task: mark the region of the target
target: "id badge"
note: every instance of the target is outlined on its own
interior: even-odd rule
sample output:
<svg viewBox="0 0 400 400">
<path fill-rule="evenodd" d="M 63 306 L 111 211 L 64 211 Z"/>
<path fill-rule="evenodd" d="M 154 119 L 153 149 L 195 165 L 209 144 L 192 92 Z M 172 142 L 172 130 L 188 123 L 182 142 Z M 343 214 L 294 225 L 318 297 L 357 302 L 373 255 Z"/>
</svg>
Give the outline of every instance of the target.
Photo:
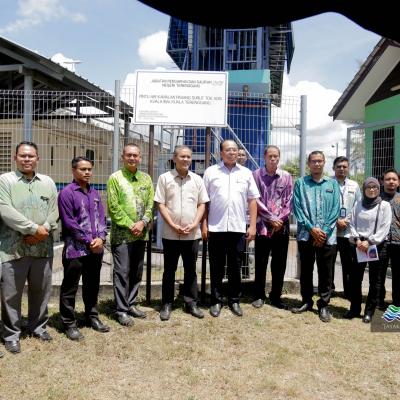
<svg viewBox="0 0 400 400">
<path fill-rule="evenodd" d="M 342 207 L 340 210 L 340 218 L 346 218 L 347 214 L 347 212 L 346 208 Z"/>
</svg>

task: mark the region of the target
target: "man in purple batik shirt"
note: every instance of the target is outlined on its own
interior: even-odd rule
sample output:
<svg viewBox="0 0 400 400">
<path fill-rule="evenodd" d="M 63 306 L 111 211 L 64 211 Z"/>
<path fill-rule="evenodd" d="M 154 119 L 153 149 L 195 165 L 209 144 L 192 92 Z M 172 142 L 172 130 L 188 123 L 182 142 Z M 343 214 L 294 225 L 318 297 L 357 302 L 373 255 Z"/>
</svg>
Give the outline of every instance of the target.
<svg viewBox="0 0 400 400">
<path fill-rule="evenodd" d="M 266 272 L 270 253 L 272 258 L 271 262 L 272 288 L 269 294 L 270 304 L 278 308 L 285 308 L 281 300 L 281 296 L 286 265 L 289 237 L 289 215 L 292 209 L 291 203 L 293 191 L 292 177 L 289 173 L 278 168 L 280 157 L 280 149 L 276 146 L 270 145 L 265 148 L 264 154 L 265 166 L 252 172 L 261 196 L 257 201 L 257 235 L 255 241 L 255 273 L 254 300 L 252 304 L 255 308 L 261 308 L 265 301 Z"/>
<path fill-rule="evenodd" d="M 99 332 L 108 332 L 109 328 L 100 321 L 98 315 L 98 295 L 103 253 L 103 247 L 106 237 L 106 224 L 104 210 L 99 193 L 89 184 L 92 174 L 93 162 L 85 157 L 75 157 L 72 161 L 72 172 L 74 180 L 61 191 L 58 198 L 59 212 L 62 225 L 62 234 L 65 245 L 64 245 L 62 261 L 64 268 L 64 276 L 60 291 L 60 312 L 62 321 L 65 328 L 67 337 L 72 340 L 80 340 L 84 338 L 77 326 L 74 309 L 76 295 L 80 278 L 82 274 L 82 295 L 85 308 L 86 324 Z"/>
</svg>

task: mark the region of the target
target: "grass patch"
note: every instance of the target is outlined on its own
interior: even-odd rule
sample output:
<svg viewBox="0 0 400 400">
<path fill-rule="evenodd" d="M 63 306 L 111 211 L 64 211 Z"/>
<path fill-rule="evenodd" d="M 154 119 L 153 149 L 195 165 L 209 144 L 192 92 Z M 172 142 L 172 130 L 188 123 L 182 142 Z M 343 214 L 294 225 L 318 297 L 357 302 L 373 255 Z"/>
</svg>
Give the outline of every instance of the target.
<svg viewBox="0 0 400 400">
<path fill-rule="evenodd" d="M 22 353 L 18 355 L 7 354 L 0 361 L 0 399 L 14 400 L 35 399 L 79 400 L 102 399 L 176 399 L 180 400 L 219 399 L 339 399 L 390 399 L 398 392 L 397 378 L 400 372 L 400 353 L 398 349 L 398 333 L 370 333 L 370 327 L 357 319 L 349 321 L 340 318 L 349 306 L 347 300 L 337 297 L 332 299 L 333 321 L 328 324 L 321 323 L 316 312 L 309 312 L 299 315 L 267 306 L 255 310 L 248 301 L 241 304 L 245 315 L 240 319 L 224 307 L 219 318 L 212 318 L 205 309 L 205 319 L 199 320 L 183 312 L 180 302 L 174 309 L 170 321 L 161 323 L 158 312 L 160 303 L 155 301 L 151 307 L 144 307 L 148 313 L 147 320 L 136 320 L 132 328 L 121 327 L 113 318 L 113 302 L 109 299 L 102 299 L 100 305 L 101 317 L 111 328 L 111 332 L 103 335 L 83 326 L 84 341 L 77 343 L 68 340 L 62 332 L 60 318 L 56 304 L 52 305 L 49 331 L 54 338 L 52 343 L 43 343 L 27 336 L 21 340 Z M 300 303 L 298 297 L 285 295 L 285 301 L 293 305 Z M 78 317 L 83 319 L 82 304 L 78 303 Z"/>
</svg>

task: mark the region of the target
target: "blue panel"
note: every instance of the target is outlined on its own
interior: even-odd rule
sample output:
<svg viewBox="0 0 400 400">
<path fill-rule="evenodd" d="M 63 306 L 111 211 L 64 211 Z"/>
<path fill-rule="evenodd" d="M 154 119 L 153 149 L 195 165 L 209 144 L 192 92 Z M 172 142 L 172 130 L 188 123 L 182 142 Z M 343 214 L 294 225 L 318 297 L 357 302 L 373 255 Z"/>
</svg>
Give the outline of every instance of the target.
<svg viewBox="0 0 400 400">
<path fill-rule="evenodd" d="M 230 97 L 228 100 L 228 123 L 246 149 L 260 166 L 264 164 L 264 147 L 268 144 L 269 130 L 269 100 L 257 98 L 240 98 Z M 205 129 L 193 128 L 195 129 L 185 129 L 184 143 L 193 149 L 194 153 L 205 154 Z M 222 139 L 234 139 L 230 130 L 224 128 L 220 130 Z M 248 161 L 248 167 L 254 170 L 254 165 Z M 214 153 L 216 149 L 212 148 L 210 152 Z"/>
</svg>

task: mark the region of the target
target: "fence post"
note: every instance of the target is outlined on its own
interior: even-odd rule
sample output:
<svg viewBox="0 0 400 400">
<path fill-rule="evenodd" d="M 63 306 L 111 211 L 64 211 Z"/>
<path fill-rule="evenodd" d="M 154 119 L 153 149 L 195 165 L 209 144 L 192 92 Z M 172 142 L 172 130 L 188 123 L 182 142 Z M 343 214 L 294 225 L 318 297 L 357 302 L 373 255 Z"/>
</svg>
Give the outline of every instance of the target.
<svg viewBox="0 0 400 400">
<path fill-rule="evenodd" d="M 349 162 L 351 166 L 350 160 L 351 162 L 350 156 L 351 158 L 351 135 L 352 127 L 348 127 L 347 129 L 346 142 L 346 157 L 349 161 Z"/>
<path fill-rule="evenodd" d="M 147 243 L 146 274 L 146 301 L 149 305 L 151 301 L 151 277 L 152 255 L 152 224 L 149 224 L 149 238 Z M 149 132 L 148 155 L 148 173 L 153 181 L 154 158 L 153 156 L 154 136 L 154 125 L 149 125 Z"/>
<path fill-rule="evenodd" d="M 300 113 L 300 152 L 299 156 L 300 168 L 300 175 L 301 177 L 305 176 L 306 172 L 306 141 L 307 119 L 307 96 L 302 94 L 301 98 Z M 297 249 L 297 257 L 296 272 L 295 277 L 300 280 L 301 266 L 300 257 Z"/>
<path fill-rule="evenodd" d="M 201 281 L 201 302 L 204 306 L 206 295 L 206 281 L 207 261 L 207 257 L 208 245 L 207 240 L 202 240 L 202 258 Z M 206 131 L 205 154 L 205 170 L 209 166 L 210 162 L 211 150 L 211 128 L 207 126 Z"/>
<path fill-rule="evenodd" d="M 305 175 L 306 171 L 306 141 L 307 119 L 307 98 L 306 94 L 301 96 L 300 121 L 300 175 L 301 177 Z"/>
<path fill-rule="evenodd" d="M 32 127 L 33 105 L 32 100 L 33 92 L 32 94 L 33 88 L 33 81 L 32 72 L 29 70 L 25 70 L 24 75 L 24 141 L 32 141 Z"/>
<path fill-rule="evenodd" d="M 115 94 L 114 117 L 114 123 L 113 146 L 112 168 L 113 172 L 118 171 L 119 161 L 119 140 L 120 132 L 119 125 L 120 103 L 120 81 L 116 79 L 115 84 Z"/>
</svg>

